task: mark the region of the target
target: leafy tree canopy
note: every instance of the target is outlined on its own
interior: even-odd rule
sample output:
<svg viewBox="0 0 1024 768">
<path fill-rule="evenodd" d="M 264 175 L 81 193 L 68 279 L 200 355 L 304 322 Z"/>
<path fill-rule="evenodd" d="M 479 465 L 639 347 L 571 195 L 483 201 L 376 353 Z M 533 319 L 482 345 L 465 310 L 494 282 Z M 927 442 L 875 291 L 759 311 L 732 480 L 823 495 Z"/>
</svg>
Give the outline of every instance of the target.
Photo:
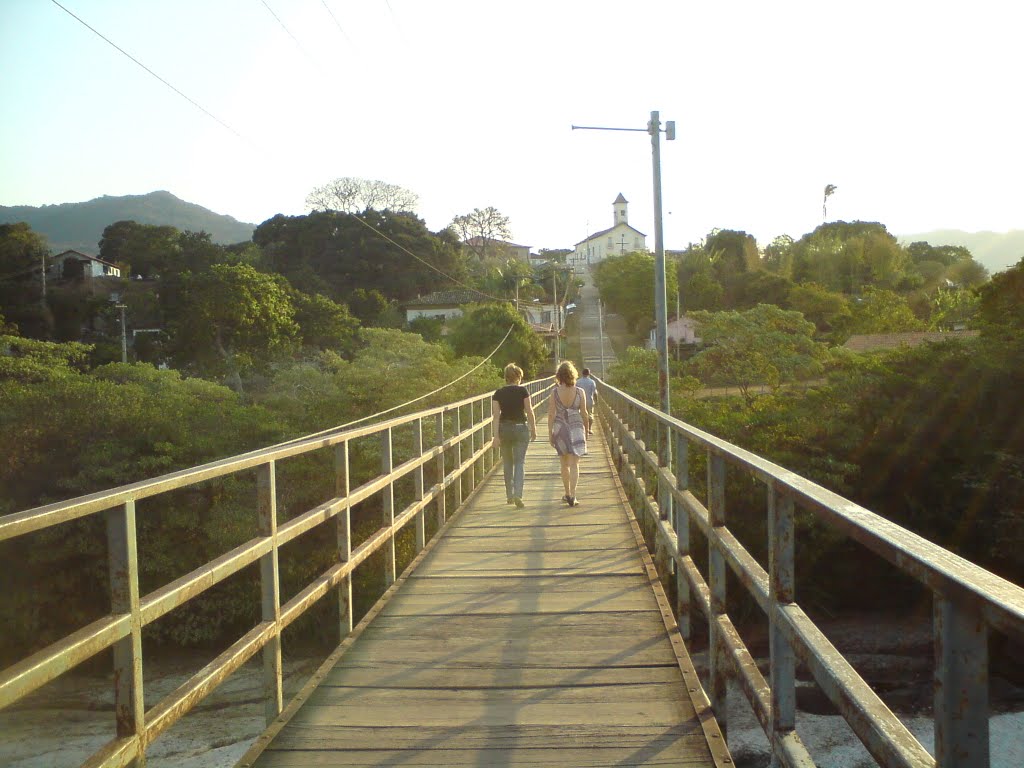
<svg viewBox="0 0 1024 768">
<path fill-rule="evenodd" d="M 749 403 L 753 401 L 752 386 L 763 384 L 776 388 L 784 383 L 810 378 L 820 374 L 828 354 L 826 346 L 813 341 L 814 326 L 797 312 L 784 310 L 772 305 L 763 304 L 747 311 L 697 312 L 691 315 L 698 323 L 700 336 L 707 346 L 684 364 L 683 370 L 710 385 L 737 386 Z"/>
<path fill-rule="evenodd" d="M 529 380 L 537 376 L 549 354 L 545 344 L 523 317 L 519 315 L 510 303 L 471 305 L 464 309 L 464 314 L 452 322 L 450 334 L 446 337 L 458 356 L 486 356 L 496 349 L 511 328 L 511 333 L 491 359 L 499 370 L 512 361 L 523 368 L 525 379 Z"/>
<path fill-rule="evenodd" d="M 452 232 L 431 233 L 422 220 L 410 214 L 368 210 L 358 217 L 345 213 L 323 212 L 293 217 L 279 215 L 259 225 L 254 234 L 254 242 L 262 248 L 267 268 L 283 275 L 298 289 L 308 293 L 321 293 L 333 300 L 347 302 L 354 290 L 377 291 L 389 300 L 405 301 L 450 285 L 449 276 L 459 280 L 465 273 L 458 243 Z"/>
<path fill-rule="evenodd" d="M 622 316 L 632 332 L 643 331 L 653 325 L 655 317 L 655 261 L 653 255 L 645 252 L 635 252 L 603 259 L 597 266 L 594 278 L 602 298 L 609 310 Z M 674 297 L 678 289 L 677 270 L 666 265 L 666 292 L 668 297 Z"/>
</svg>

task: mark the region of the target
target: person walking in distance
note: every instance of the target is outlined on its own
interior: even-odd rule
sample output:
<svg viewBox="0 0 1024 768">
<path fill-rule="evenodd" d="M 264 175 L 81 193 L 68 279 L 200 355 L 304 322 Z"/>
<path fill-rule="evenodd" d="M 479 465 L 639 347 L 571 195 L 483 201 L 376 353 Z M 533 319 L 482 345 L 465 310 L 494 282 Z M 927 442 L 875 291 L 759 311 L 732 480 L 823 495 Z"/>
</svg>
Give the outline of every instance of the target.
<svg viewBox="0 0 1024 768">
<path fill-rule="evenodd" d="M 530 392 L 521 385 L 523 370 L 514 363 L 509 363 L 504 370 L 506 385 L 496 390 L 492 398 L 492 431 L 495 447 L 499 448 L 502 455 L 506 493 L 506 503 L 522 508 L 524 504 L 522 499 L 524 482 L 525 458 L 529 441 L 537 438 L 535 416 L 530 401 Z"/>
<path fill-rule="evenodd" d="M 581 375 L 577 382 L 577 386 L 583 390 L 586 396 L 587 409 L 591 418 L 588 426 L 587 435 L 591 437 L 592 431 L 594 416 L 596 412 L 595 407 L 597 396 L 597 386 L 596 382 L 591 376 L 589 368 L 584 367 L 581 372 Z"/>
<path fill-rule="evenodd" d="M 561 476 L 565 492 L 563 499 L 569 506 L 576 506 L 576 492 L 579 476 L 578 459 L 587 453 L 586 437 L 590 424 L 590 417 L 584 391 L 576 385 L 577 372 L 572 362 L 566 361 L 560 364 L 556 372 L 556 385 L 553 389 L 549 404 L 548 417 L 549 439 L 559 456 Z"/>
</svg>

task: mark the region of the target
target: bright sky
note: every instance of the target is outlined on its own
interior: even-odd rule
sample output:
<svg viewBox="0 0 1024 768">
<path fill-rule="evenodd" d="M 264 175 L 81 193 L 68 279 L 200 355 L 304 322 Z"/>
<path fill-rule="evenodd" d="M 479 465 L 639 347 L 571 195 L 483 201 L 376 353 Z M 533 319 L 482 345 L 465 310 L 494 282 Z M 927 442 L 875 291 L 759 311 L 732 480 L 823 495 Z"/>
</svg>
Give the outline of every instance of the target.
<svg viewBox="0 0 1024 768">
<path fill-rule="evenodd" d="M 567 247 L 612 223 L 612 201 L 620 191 L 630 202 L 630 222 L 653 239 L 651 144 L 645 133 L 571 131 L 571 124 L 644 128 L 653 109 L 677 123 L 677 141 L 661 143 L 666 248 L 683 248 L 715 227 L 747 230 L 764 245 L 781 233 L 797 237 L 821 223 L 824 186 L 838 186 L 828 205 L 829 219 L 881 220 L 896 234 L 951 227 L 970 231 L 1024 229 L 1020 33 L 1024 13 L 1015 3 L 1000 1 L 701 2 L 620 0 L 60 0 L 63 5 L 211 113 L 212 119 L 120 53 L 50 0 L 0 0 L 0 205 L 40 205 L 167 189 L 181 198 L 256 224 L 278 213 L 301 214 L 308 190 L 340 175 L 374 178 L 405 186 L 420 195 L 419 213 L 433 231 L 475 207 L 494 206 L 510 217 L 514 241 L 537 248 Z"/>
</svg>

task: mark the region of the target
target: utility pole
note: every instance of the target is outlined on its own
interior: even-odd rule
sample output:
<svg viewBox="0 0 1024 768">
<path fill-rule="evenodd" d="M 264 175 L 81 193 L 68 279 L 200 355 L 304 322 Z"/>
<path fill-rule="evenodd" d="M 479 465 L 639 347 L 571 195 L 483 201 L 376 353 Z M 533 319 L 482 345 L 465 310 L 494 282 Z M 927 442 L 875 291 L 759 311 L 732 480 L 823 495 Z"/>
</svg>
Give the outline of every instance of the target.
<svg viewBox="0 0 1024 768">
<path fill-rule="evenodd" d="M 666 415 L 670 413 L 669 373 L 667 339 L 667 305 L 662 213 L 661 169 L 660 162 L 660 136 L 662 129 L 658 111 L 652 111 L 647 128 L 629 128 L 582 126 L 572 125 L 573 130 L 631 131 L 648 133 L 651 137 L 652 148 L 655 232 L 655 303 L 656 325 L 656 346 L 659 358 L 659 388 L 661 409 Z M 666 121 L 664 130 L 667 140 L 675 140 L 675 121 Z M 670 446 L 666 438 L 665 455 L 669 455 Z"/>
<path fill-rule="evenodd" d="M 552 269 L 553 291 L 553 326 L 554 330 L 553 351 L 553 364 L 557 368 L 559 358 L 559 319 L 557 289 L 557 269 Z"/>
<path fill-rule="evenodd" d="M 652 111 L 648 129 L 651 136 L 652 146 L 654 205 L 655 229 L 655 296 L 656 318 L 656 343 L 659 359 L 659 388 L 662 412 L 670 414 L 669 374 L 667 334 L 667 304 L 665 262 L 663 235 L 662 196 L 660 150 L 660 123 L 658 111 Z M 675 122 L 669 122 L 667 126 L 668 139 L 674 139 Z"/>
<path fill-rule="evenodd" d="M 45 252 L 41 254 L 41 303 L 44 309 L 46 305 L 47 288 L 46 279 L 46 255 Z"/>
<path fill-rule="evenodd" d="M 127 346 L 126 323 L 125 312 L 126 308 L 126 304 L 116 304 L 115 308 L 120 309 L 121 336 L 122 358 L 122 363 L 127 363 Z"/>
</svg>

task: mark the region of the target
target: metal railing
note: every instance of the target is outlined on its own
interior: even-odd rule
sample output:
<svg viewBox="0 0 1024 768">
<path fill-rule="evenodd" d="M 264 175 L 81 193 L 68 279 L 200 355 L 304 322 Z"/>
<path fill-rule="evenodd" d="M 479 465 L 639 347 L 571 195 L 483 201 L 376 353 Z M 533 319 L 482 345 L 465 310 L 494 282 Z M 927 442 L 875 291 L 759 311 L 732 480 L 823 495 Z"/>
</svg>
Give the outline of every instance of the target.
<svg viewBox="0 0 1024 768">
<path fill-rule="evenodd" d="M 415 520 L 415 551 L 420 552 L 426 545 L 426 510 L 434 504 L 438 529 L 446 521 L 447 490 L 458 508 L 495 463 L 489 393 L 367 426 L 289 442 L 131 484 L 0 518 L 0 543 L 92 515 L 105 514 L 111 599 L 110 613 L 0 672 L 0 709 L 7 707 L 102 651 L 112 647 L 116 736 L 81 765 L 93 768 L 142 764 L 149 745 L 262 649 L 265 713 L 268 726 L 284 707 L 281 643 L 282 631 L 325 596 L 336 593 L 339 607 L 339 633 L 341 640 L 353 630 L 352 573 L 372 555 L 383 551 L 385 588 L 396 580 L 396 535 Z M 214 479 L 254 470 L 256 474 L 254 538 L 149 594 L 140 595 L 135 502 Z M 248 566 L 259 562 L 262 619 L 227 649 L 154 706 L 145 710 L 142 629 Z M 334 451 L 334 497 L 279 525 L 277 512 L 276 461 L 326 449 Z M 279 550 L 287 544 L 329 522 L 336 526 L 336 562 L 283 605 L 280 596 Z M 375 477 L 351 489 L 349 445 L 357 439 L 379 438 L 380 471 Z M 351 507 L 380 494 L 383 514 L 380 526 L 357 546 L 353 546 Z M 392 433 L 402 427 L 412 430 L 413 456 L 395 467 Z M 414 500 L 401 511 L 395 511 L 395 483 L 412 476 Z M 527 383 L 535 404 L 550 379 Z M 437 483 L 424 488 L 424 468 L 434 462 Z M 424 423 L 433 422 L 434 446 L 423 446 Z M 446 456 L 454 456 L 453 467 L 446 467 Z"/>
<path fill-rule="evenodd" d="M 771 744 L 773 766 L 811 766 L 815 765 L 796 731 L 796 663 L 799 658 L 878 764 L 889 767 L 983 768 L 989 766 L 989 708 L 988 629 L 1024 638 L 1024 589 L 771 462 L 673 418 L 602 382 L 599 415 L 605 422 L 612 454 L 636 517 L 654 533 L 655 549 L 667 551 L 667 568 L 675 571 L 678 625 L 683 638 L 689 641 L 694 608 L 707 619 L 709 647 L 708 695 L 723 732 L 727 732 L 726 677 L 734 676 Z M 798 507 L 877 554 L 931 590 L 934 596 L 934 759 L 796 603 L 794 511 Z M 725 486 L 727 465 L 759 481 L 767 491 L 768 570 L 749 553 L 728 528 Z M 763 676 L 729 616 L 726 588 L 728 566 L 768 618 L 770 653 L 768 681 Z M 689 489 L 689 459 L 694 449 L 706 453 L 706 497 L 702 502 Z M 691 556 L 690 533 L 695 527 L 709 542 L 706 579 Z"/>
</svg>

